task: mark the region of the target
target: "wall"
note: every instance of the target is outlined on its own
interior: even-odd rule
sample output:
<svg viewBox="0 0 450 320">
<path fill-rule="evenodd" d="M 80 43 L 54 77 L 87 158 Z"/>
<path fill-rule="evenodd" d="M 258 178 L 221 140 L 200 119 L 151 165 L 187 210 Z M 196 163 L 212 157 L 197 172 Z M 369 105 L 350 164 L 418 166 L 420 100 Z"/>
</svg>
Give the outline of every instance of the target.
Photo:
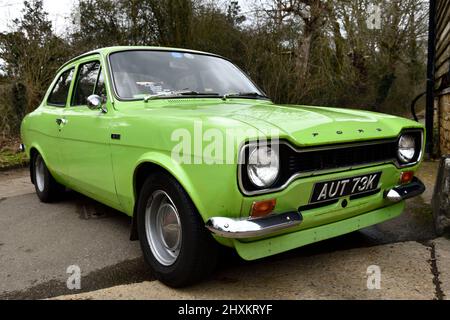
<svg viewBox="0 0 450 320">
<path fill-rule="evenodd" d="M 435 92 L 438 113 L 440 144 L 440 150 L 441 154 L 450 154 L 450 0 L 437 0 L 437 13 L 436 17 L 437 21 L 436 38 L 435 79 L 436 83 Z"/>
</svg>

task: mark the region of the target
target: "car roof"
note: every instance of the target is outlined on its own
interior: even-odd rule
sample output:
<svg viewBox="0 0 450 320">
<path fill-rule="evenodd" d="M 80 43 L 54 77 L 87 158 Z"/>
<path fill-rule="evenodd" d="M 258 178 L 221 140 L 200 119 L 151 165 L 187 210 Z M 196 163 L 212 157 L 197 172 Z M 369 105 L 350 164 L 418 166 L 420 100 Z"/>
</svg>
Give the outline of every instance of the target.
<svg viewBox="0 0 450 320">
<path fill-rule="evenodd" d="M 180 52 L 198 54 L 214 56 L 222 58 L 221 56 L 211 53 L 193 50 L 188 49 L 167 47 L 147 46 L 114 46 L 112 47 L 105 47 L 90 51 L 78 56 L 71 59 L 62 65 L 58 70 L 58 72 L 65 67 L 79 59 L 92 55 L 98 54 L 104 56 L 106 56 L 112 53 L 128 51 L 135 51 L 142 50 L 157 51 Z"/>
</svg>

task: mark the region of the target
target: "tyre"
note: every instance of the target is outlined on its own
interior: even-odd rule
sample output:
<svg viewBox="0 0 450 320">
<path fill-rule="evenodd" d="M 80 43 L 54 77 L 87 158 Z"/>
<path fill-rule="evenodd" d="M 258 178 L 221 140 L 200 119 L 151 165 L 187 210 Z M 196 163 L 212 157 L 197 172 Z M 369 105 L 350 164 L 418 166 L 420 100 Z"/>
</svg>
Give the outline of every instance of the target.
<svg viewBox="0 0 450 320">
<path fill-rule="evenodd" d="M 218 257 L 218 245 L 204 226 L 203 221 L 191 200 L 180 184 L 168 174 L 158 173 L 148 177 L 143 186 L 138 200 L 137 215 L 137 226 L 141 246 L 145 260 L 150 266 L 156 278 L 163 283 L 171 287 L 184 287 L 200 281 L 213 271 Z"/>
<path fill-rule="evenodd" d="M 48 203 L 53 202 L 59 199 L 64 188 L 63 186 L 56 182 L 56 181 L 52 176 L 47 167 L 44 160 L 38 152 L 33 158 L 32 163 L 32 180 L 34 184 L 37 195 L 41 202 Z"/>
</svg>

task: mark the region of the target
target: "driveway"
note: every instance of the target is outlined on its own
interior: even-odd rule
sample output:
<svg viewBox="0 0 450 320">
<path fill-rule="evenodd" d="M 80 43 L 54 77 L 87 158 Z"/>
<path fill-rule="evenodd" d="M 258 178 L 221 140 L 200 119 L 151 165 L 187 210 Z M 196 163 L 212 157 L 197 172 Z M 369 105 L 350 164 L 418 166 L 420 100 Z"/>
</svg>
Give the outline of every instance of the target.
<svg viewBox="0 0 450 320">
<path fill-rule="evenodd" d="M 445 273 L 439 274 L 439 268 L 446 260 L 439 261 L 435 256 L 448 258 L 441 249 L 448 245 L 445 239 L 436 240 L 432 228 L 431 213 L 429 205 L 438 162 L 426 162 L 419 175 L 429 187 L 427 193 L 409 202 L 405 213 L 397 219 L 347 235 L 315 244 L 273 257 L 253 262 L 244 262 L 231 252 L 226 252 L 220 267 L 210 280 L 192 288 L 180 290 L 170 290 L 156 281 L 143 261 L 138 242 L 129 242 L 130 218 L 74 192 L 67 192 L 63 200 L 55 204 L 43 204 L 39 202 L 30 183 L 27 170 L 18 170 L 0 173 L 0 299 L 40 299 L 85 292 L 84 296 L 68 296 L 72 298 L 259 298 L 418 298 L 428 299 L 445 297 L 446 287 L 439 285 L 439 276 L 446 277 Z M 386 272 L 386 291 L 367 291 L 366 280 L 367 268 L 372 264 L 381 266 Z M 82 277 L 81 290 L 73 291 L 67 289 L 66 281 L 70 275 L 66 270 L 72 265 L 80 268 Z"/>
<path fill-rule="evenodd" d="M 86 198 L 74 192 L 67 192 L 63 200 L 55 204 L 44 204 L 39 202 L 34 192 L 34 187 L 30 182 L 27 170 L 0 173 L 0 298 L 44 298 L 68 292 L 65 281 L 70 275 L 66 273 L 69 266 L 75 265 L 80 267 L 84 281 L 85 290 L 96 289 L 108 286 L 153 279 L 141 258 L 141 254 L 138 242 L 129 242 L 129 228 L 131 219 L 124 215 Z"/>
</svg>

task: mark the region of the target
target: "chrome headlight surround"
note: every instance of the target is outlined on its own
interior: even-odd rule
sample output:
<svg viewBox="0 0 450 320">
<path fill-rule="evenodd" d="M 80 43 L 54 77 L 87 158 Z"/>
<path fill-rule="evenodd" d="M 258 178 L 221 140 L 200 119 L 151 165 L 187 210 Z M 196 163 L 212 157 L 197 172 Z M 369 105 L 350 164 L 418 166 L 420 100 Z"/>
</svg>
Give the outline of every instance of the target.
<svg viewBox="0 0 450 320">
<path fill-rule="evenodd" d="M 252 195 L 263 194 L 271 192 L 279 187 L 280 182 L 283 178 L 283 160 L 281 154 L 280 146 L 284 144 L 284 142 L 277 140 L 260 141 L 254 140 L 241 145 L 238 160 L 238 184 L 241 191 L 248 196 Z M 258 165 L 258 159 L 260 163 Z"/>
<path fill-rule="evenodd" d="M 425 143 L 424 138 L 424 131 L 421 129 L 406 129 L 401 132 L 397 140 L 397 146 L 395 164 L 397 168 L 402 169 L 407 167 L 411 167 L 417 165 L 422 159 L 424 152 Z"/>
</svg>

